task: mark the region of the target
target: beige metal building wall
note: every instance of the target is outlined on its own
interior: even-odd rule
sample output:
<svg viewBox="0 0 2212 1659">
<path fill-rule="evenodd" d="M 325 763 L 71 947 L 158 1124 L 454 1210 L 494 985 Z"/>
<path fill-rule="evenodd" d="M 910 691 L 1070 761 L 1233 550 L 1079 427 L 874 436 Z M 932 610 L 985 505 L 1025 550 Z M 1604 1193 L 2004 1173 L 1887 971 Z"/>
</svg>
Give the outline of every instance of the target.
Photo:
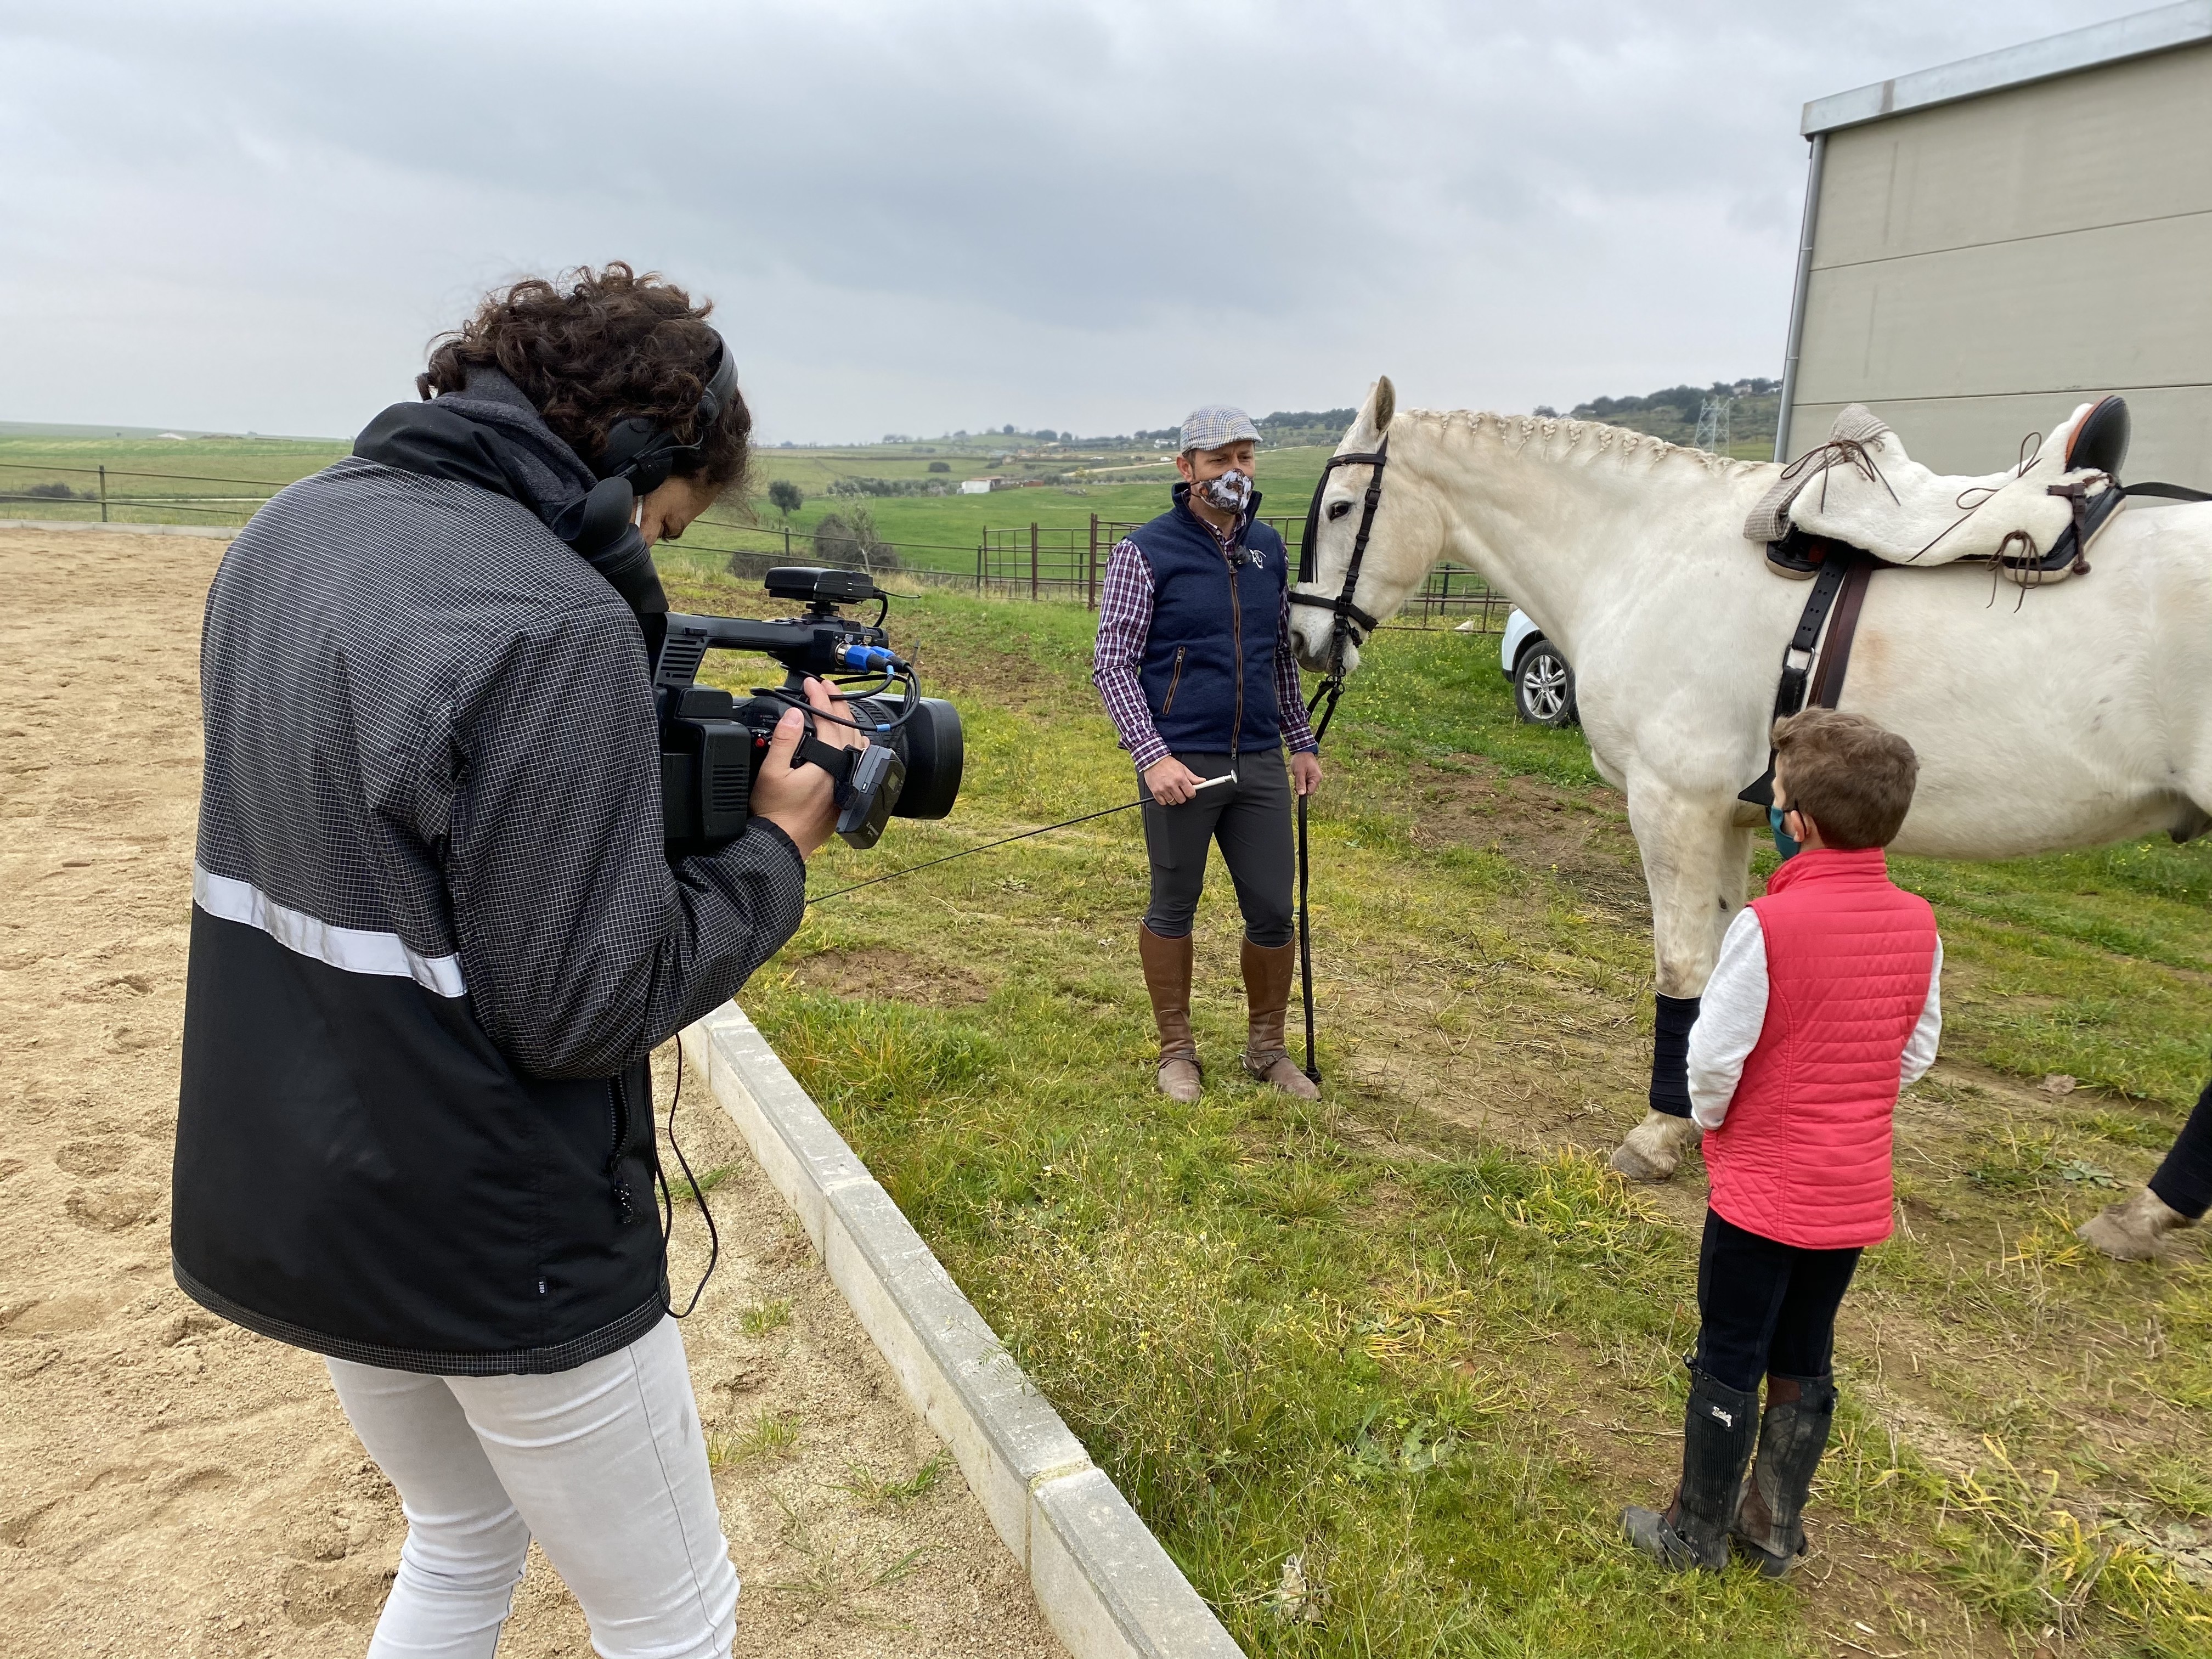
<svg viewBox="0 0 2212 1659">
<path fill-rule="evenodd" d="M 1820 441 L 1843 405 L 1864 402 L 1899 431 L 1915 458 L 1942 472 L 1989 472 L 2010 463 L 2024 434 L 2052 430 L 2082 400 L 2107 391 L 2126 396 L 2136 433 L 2126 475 L 2212 487 L 2212 3 L 2179 5 L 1808 105 L 1805 129 L 1816 145 L 1808 193 L 1809 256 L 1801 266 L 1783 443 L 1792 458 Z"/>
</svg>

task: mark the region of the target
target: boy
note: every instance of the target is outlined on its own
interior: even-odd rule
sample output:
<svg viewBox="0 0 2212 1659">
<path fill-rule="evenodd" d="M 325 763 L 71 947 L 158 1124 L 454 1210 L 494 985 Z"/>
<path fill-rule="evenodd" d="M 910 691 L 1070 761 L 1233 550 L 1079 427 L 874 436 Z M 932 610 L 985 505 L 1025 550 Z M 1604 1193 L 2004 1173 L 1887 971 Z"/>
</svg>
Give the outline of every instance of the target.
<svg viewBox="0 0 2212 1659">
<path fill-rule="evenodd" d="M 1767 1577 L 1784 1576 L 1806 1548 L 1801 1516 L 1837 1405 L 1831 1364 L 1835 1315 L 1863 1249 L 1887 1237 L 1892 1227 L 1892 1117 L 1899 1093 L 1933 1064 L 1940 1033 L 1941 943 L 1929 905 L 1889 882 L 1882 848 L 1898 834 L 1913 796 L 1917 760 L 1910 744 L 1864 717 L 1816 708 L 1777 724 L 1774 792 L 1788 832 L 1802 845 L 1728 929 L 1689 1041 L 1689 1087 L 1711 1184 L 1697 1285 L 1702 1326 L 1692 1369 L 1680 1487 L 1665 1514 L 1630 1507 L 1622 1523 L 1634 1547 L 1670 1569 L 1724 1567 L 1732 1538 Z M 1760 1375 L 1767 1377 L 1765 1417 L 1758 1413 Z"/>
</svg>

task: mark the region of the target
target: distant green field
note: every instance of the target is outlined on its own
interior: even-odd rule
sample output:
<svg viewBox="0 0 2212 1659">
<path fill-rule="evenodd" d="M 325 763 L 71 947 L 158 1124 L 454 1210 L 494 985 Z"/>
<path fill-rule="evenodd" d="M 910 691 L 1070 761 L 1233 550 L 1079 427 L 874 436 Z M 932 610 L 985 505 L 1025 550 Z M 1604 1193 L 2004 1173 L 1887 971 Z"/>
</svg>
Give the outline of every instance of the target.
<svg viewBox="0 0 2212 1659">
<path fill-rule="evenodd" d="M 780 550 L 785 521 L 764 500 L 770 482 L 787 478 L 805 491 L 805 504 L 789 520 L 793 557 L 809 556 L 808 537 L 829 514 L 866 511 L 906 565 L 970 572 L 985 531 L 1013 532 L 1021 544 L 1031 523 L 1050 532 L 1048 550 L 1065 548 L 1068 532 L 1086 532 L 1092 514 L 1108 520 L 1139 521 L 1164 510 L 1173 467 L 1151 450 L 1085 448 L 993 461 L 999 451 L 971 445 L 896 445 L 808 449 L 770 447 L 757 453 L 750 500 L 722 503 L 685 535 L 683 547 L 709 556 L 740 549 Z M 242 524 L 268 495 L 348 453 L 349 441 L 231 437 L 162 438 L 0 429 L 0 518 L 96 521 L 105 516 L 113 522 L 159 522 L 217 526 Z M 969 495 L 873 496 L 828 494 L 839 478 L 938 480 L 956 490 L 961 480 L 990 475 L 1015 478 L 1075 472 L 1096 455 L 1099 476 Z M 1264 452 L 1259 465 L 1264 511 L 1272 516 L 1300 515 L 1325 452 L 1318 447 Z M 927 472 L 931 459 L 949 464 L 945 475 Z"/>
<path fill-rule="evenodd" d="M 103 493 L 111 521 L 241 525 L 265 495 L 319 469 L 348 452 L 350 441 L 225 437 L 171 439 L 137 435 L 63 434 L 0 429 L 0 517 L 100 520 Z"/>
<path fill-rule="evenodd" d="M 1148 447 L 1064 447 L 1025 453 L 987 440 L 837 447 L 765 448 L 757 452 L 749 497 L 720 504 L 683 537 L 681 564 L 708 574 L 738 551 L 783 553 L 787 528 L 793 560 L 812 557 L 811 537 L 828 516 L 866 512 L 906 568 L 971 574 L 988 532 L 1000 544 L 989 573 L 1018 579 L 1027 568 L 1028 526 L 1038 526 L 1042 576 L 1079 574 L 1091 520 L 1138 523 L 1164 509 L 1174 476 L 1171 462 Z M 349 441 L 229 436 L 162 437 L 0 427 L 0 518 L 240 526 L 270 494 L 348 453 Z M 1316 446 L 1262 451 L 1258 464 L 1263 514 L 1279 519 L 1301 518 L 1328 450 Z M 842 480 L 939 483 L 956 493 L 962 480 L 988 476 L 1013 480 L 1019 486 L 978 495 L 875 495 L 830 492 Z M 777 479 L 798 484 L 806 499 L 787 523 L 765 497 Z M 1734 453 L 1759 459 L 1756 444 L 1735 446 Z M 930 473 L 932 461 L 945 463 L 947 472 Z"/>
<path fill-rule="evenodd" d="M 1033 522 L 1062 543 L 1066 532 L 1087 530 L 1092 514 L 1109 521 L 1142 521 L 1165 509 L 1174 475 L 1164 465 L 1139 482 L 1081 481 L 1064 485 L 1042 485 L 972 495 L 858 497 L 816 494 L 803 468 L 850 465 L 860 476 L 898 477 L 872 460 L 852 463 L 853 452 L 768 450 L 759 453 L 750 526 L 744 512 L 726 505 L 687 534 L 684 544 L 723 547 L 772 545 L 783 520 L 764 501 L 769 482 L 787 477 L 809 491 L 805 505 L 790 519 L 797 555 L 797 537 L 813 532 L 828 514 L 848 515 L 857 507 L 870 513 L 881 535 L 897 549 L 902 562 L 921 568 L 964 571 L 974 568 L 976 549 L 985 531 L 1023 530 Z M 1263 514 L 1283 517 L 1302 516 L 1326 452 L 1317 447 L 1264 452 L 1258 463 Z"/>
</svg>

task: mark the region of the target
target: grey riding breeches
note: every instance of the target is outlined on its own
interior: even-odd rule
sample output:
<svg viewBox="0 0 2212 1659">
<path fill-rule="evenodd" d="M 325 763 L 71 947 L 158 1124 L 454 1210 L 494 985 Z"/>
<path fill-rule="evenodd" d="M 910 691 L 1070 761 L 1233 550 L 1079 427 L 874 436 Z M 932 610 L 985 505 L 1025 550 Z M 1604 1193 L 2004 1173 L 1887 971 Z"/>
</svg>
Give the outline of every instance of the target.
<svg viewBox="0 0 2212 1659">
<path fill-rule="evenodd" d="M 1292 793 L 1283 751 L 1277 750 L 1235 757 L 1237 781 L 1200 791 L 1191 801 L 1171 806 L 1148 800 L 1141 810 L 1151 867 L 1151 900 L 1144 925 L 1161 937 L 1179 938 L 1190 933 L 1203 886 L 1210 845 L 1218 842 L 1236 890 L 1247 934 L 1257 945 L 1272 948 L 1289 943 L 1294 936 Z M 1176 757 L 1204 779 L 1231 771 L 1231 757 L 1223 754 L 1182 754 Z"/>
</svg>

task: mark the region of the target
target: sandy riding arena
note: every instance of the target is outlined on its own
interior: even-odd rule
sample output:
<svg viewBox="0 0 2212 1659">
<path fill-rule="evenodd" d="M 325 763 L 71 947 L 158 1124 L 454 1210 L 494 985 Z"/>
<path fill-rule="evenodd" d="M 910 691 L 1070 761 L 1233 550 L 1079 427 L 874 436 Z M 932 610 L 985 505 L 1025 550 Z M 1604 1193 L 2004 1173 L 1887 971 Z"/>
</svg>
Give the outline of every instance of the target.
<svg viewBox="0 0 2212 1659">
<path fill-rule="evenodd" d="M 0 530 L 0 1645 L 9 1656 L 331 1656 L 362 1653 L 396 1560 L 404 1527 L 394 1493 L 349 1434 L 316 1358 L 226 1326 L 187 1302 L 169 1278 L 167 1200 L 199 756 L 195 657 L 204 594 L 223 544 L 203 538 Z M 723 1228 L 722 1264 L 686 1335 L 728 1534 L 744 1583 L 739 1654 L 1059 1655 L 1020 1575 L 936 1441 L 909 1414 L 890 1376 L 730 1127 L 702 1097 L 686 1101 L 678 1128 Z M 534 1557 L 501 1655 L 573 1655 L 587 1650 L 582 1616 L 557 1581 Z M 704 1257 L 697 1210 L 682 1206 L 673 1278 L 688 1287 Z M 656 1066 L 665 1117 L 673 1050 Z"/>
</svg>

